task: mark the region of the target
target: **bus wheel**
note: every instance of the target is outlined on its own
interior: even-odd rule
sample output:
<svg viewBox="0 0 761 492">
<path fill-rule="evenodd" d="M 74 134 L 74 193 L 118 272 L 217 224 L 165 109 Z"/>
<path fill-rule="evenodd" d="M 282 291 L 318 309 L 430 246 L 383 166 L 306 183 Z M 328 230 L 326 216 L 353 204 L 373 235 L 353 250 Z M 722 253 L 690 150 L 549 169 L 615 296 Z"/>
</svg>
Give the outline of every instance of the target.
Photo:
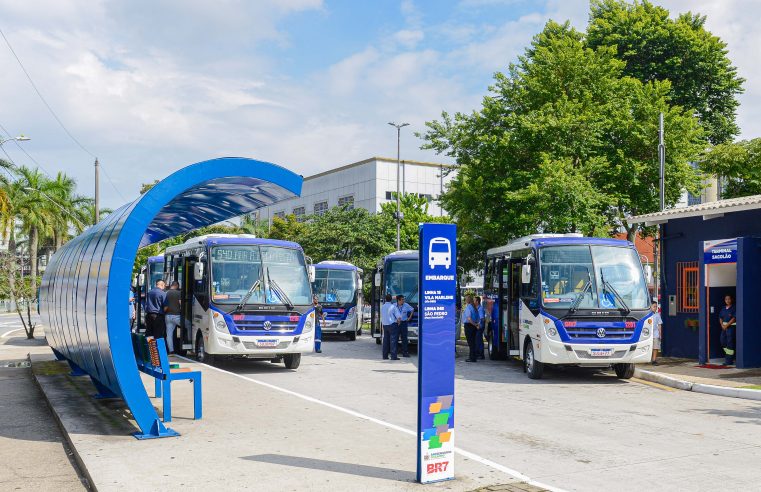
<svg viewBox="0 0 761 492">
<path fill-rule="evenodd" d="M 196 346 L 196 358 L 198 362 L 209 364 L 213 364 L 213 355 L 209 354 L 205 351 L 205 346 L 204 342 L 203 337 L 199 330 L 197 337 Z"/>
<path fill-rule="evenodd" d="M 349 341 L 355 341 L 356 339 L 356 331 L 352 330 L 351 330 L 347 332 L 347 337 Z"/>
<path fill-rule="evenodd" d="M 296 369 L 300 366 L 301 356 L 300 352 L 295 354 L 285 354 L 283 358 L 286 369 Z"/>
<path fill-rule="evenodd" d="M 634 374 L 635 368 L 634 364 L 630 363 L 621 363 L 619 364 L 614 364 L 614 368 L 616 375 L 619 379 L 628 379 L 632 378 Z"/>
<path fill-rule="evenodd" d="M 360 321 L 358 321 L 357 325 L 358 327 L 357 332 L 357 336 L 362 336 L 363 331 L 362 328 L 362 322 Z"/>
<path fill-rule="evenodd" d="M 543 374 L 544 364 L 536 360 L 532 343 L 530 339 L 526 339 L 526 346 L 524 352 L 524 370 L 530 379 L 541 379 Z"/>
</svg>

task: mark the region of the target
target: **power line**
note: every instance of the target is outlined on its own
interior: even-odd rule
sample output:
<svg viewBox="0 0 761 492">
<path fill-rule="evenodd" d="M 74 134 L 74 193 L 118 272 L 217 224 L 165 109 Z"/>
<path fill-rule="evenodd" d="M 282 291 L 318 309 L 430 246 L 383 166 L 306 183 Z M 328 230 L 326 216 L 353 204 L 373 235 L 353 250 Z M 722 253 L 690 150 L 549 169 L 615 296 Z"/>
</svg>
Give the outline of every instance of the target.
<svg viewBox="0 0 761 492">
<path fill-rule="evenodd" d="M 43 96 L 39 90 L 18 56 L 1 28 L 0 30 L 0 34 L 22 70 L 36 93 L 47 109 L 71 140 L 85 152 L 97 160 L 97 156 L 84 147 L 79 140 L 76 139 L 63 123 Z M 114 184 L 107 172 L 103 168 L 106 178 L 117 193 L 123 200 L 126 200 L 119 190 Z M 22 151 L 27 152 L 22 149 Z"/>
</svg>

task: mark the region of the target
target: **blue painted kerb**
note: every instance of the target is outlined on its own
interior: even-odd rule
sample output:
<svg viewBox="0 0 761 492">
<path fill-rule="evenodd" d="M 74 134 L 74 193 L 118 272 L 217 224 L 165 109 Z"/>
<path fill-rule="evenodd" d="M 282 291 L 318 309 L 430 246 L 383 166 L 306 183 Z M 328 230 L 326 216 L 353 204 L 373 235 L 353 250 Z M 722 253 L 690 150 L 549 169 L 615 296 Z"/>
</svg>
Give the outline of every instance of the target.
<svg viewBox="0 0 761 492">
<path fill-rule="evenodd" d="M 241 215 L 301 193 L 302 177 L 275 164 L 244 158 L 220 158 L 197 163 L 178 170 L 131 203 L 120 208 L 58 250 L 49 263 L 43 278 L 40 291 L 40 312 L 46 327 L 46 338 L 54 351 L 91 377 L 99 388 L 103 387 L 124 398 L 144 436 L 152 436 L 167 433 L 148 397 L 137 368 L 130 335 L 128 298 L 133 266 L 138 248 L 174 236 Z"/>
</svg>

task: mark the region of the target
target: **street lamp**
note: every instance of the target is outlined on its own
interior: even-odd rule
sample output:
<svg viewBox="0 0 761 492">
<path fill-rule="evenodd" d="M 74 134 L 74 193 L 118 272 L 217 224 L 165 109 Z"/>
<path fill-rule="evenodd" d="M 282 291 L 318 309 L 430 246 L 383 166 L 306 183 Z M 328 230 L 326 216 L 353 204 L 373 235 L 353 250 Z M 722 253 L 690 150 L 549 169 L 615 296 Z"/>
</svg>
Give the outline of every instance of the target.
<svg viewBox="0 0 761 492">
<path fill-rule="evenodd" d="M 0 145 L 2 145 L 5 143 L 9 141 L 18 141 L 16 142 L 23 141 L 28 141 L 31 139 L 30 138 L 23 135 L 18 135 L 20 136 L 14 137 L 4 138 L 0 137 Z"/>
<path fill-rule="evenodd" d="M 395 216 L 396 220 L 396 249 L 400 251 L 400 223 L 402 216 L 400 209 L 400 134 L 401 128 L 409 125 L 409 123 L 403 123 L 399 124 L 392 122 L 387 123 L 396 128 L 397 132 L 397 179 L 396 202 L 396 212 Z"/>
</svg>

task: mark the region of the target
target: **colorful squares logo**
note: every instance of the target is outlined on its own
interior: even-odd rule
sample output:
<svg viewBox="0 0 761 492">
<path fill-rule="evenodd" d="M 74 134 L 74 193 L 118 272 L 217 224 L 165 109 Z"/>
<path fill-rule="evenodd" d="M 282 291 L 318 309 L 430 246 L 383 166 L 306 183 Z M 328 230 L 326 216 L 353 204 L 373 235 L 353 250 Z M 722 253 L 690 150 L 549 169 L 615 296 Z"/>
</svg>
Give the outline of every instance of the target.
<svg viewBox="0 0 761 492">
<path fill-rule="evenodd" d="M 453 395 L 444 395 L 436 398 L 436 401 L 430 403 L 428 407 L 428 413 L 431 417 L 432 421 L 432 427 L 423 430 L 422 440 L 428 441 L 428 449 L 436 449 L 442 447 L 442 443 L 450 442 L 452 434 L 450 427 L 450 419 L 453 414 Z"/>
</svg>

